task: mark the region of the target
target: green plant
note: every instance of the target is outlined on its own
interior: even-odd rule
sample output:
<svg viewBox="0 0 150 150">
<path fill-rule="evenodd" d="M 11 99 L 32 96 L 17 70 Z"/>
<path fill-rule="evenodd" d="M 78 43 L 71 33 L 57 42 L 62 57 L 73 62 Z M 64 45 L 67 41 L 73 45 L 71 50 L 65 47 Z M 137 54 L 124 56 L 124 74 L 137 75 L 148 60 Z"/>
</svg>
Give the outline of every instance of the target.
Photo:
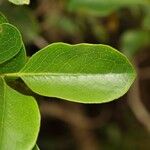
<svg viewBox="0 0 150 150">
<path fill-rule="evenodd" d="M 39 128 L 39 112 L 36 103 L 32 97 L 25 96 L 15 91 L 6 84 L 4 79 L 17 77 L 21 77 L 28 86 L 35 92 L 41 95 L 48 96 L 57 97 L 84 103 L 98 103 L 110 101 L 119 97 L 127 92 L 135 77 L 135 72 L 128 60 L 121 54 L 109 46 L 102 45 L 80 44 L 74 46 L 62 43 L 56 43 L 49 46 L 40 51 L 36 54 L 26 63 L 26 58 L 23 43 L 19 31 L 13 26 L 8 23 L 5 17 L 1 15 L 1 20 L 0 47 L 1 53 L 0 58 L 1 90 L 2 108 L 1 117 L 5 122 L 2 121 L 4 125 L 1 129 L 1 134 L 5 135 L 5 138 L 1 135 L 1 141 L 5 142 L 1 144 L 1 149 L 13 149 L 11 142 L 17 143 L 18 141 L 9 140 L 10 142 L 6 144 L 11 137 L 7 132 L 13 132 L 13 134 L 22 133 L 17 137 L 22 137 L 21 149 L 31 149 L 35 143 Z M 26 142 L 25 138 L 31 130 L 32 133 Z M 9 126 L 10 121 L 15 126 Z M 19 148 L 14 146 L 14 149 L 20 149 L 20 145 Z M 12 114 L 9 116 L 3 116 L 6 114 Z M 26 110 L 30 110 L 28 114 Z M 2 128 L 6 128 L 4 132 Z M 22 130 L 18 132 L 18 128 Z M 31 110 L 32 116 L 30 113 Z"/>
<path fill-rule="evenodd" d="M 75 102 L 86 103 L 99 103 L 108 102 L 118 98 L 127 92 L 135 78 L 135 71 L 133 67 L 125 56 L 110 46 L 99 44 L 81 44 L 73 45 L 62 43 L 54 43 L 42 49 L 27 60 L 25 49 L 21 35 L 17 28 L 10 24 L 4 16 L 0 13 L 0 116 L 1 120 L 0 133 L 0 149 L 5 150 L 32 150 L 36 143 L 40 125 L 40 116 L 37 104 L 33 97 L 24 95 L 13 89 L 9 84 L 9 82 L 16 82 L 16 79 L 21 78 L 28 87 L 34 92 L 43 96 L 56 97 Z M 34 149 L 38 149 L 36 146 Z"/>
</svg>

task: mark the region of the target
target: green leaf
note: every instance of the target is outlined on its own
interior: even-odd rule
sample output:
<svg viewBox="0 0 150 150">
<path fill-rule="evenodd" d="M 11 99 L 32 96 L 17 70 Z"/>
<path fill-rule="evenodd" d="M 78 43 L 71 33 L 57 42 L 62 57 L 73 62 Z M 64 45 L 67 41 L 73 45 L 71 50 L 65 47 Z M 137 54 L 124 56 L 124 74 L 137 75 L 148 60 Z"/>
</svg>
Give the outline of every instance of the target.
<svg viewBox="0 0 150 150">
<path fill-rule="evenodd" d="M 37 145 L 36 145 L 33 150 L 40 150 Z"/>
<path fill-rule="evenodd" d="M 82 44 L 72 45 L 61 43 L 55 43 L 48 46 L 34 55 L 20 72 L 14 75 L 21 77 L 28 86 L 30 88 L 35 92 L 41 95 L 66 99 L 72 101 L 86 103 L 98 103 L 107 102 L 118 98 L 127 92 L 129 88 L 133 82 L 135 78 L 135 72 L 132 66 L 124 55 L 121 54 L 113 48 L 105 45 L 97 44 Z"/>
<path fill-rule="evenodd" d="M 30 0 L 8 0 L 11 2 L 17 5 L 29 4 L 30 2 Z"/>
<path fill-rule="evenodd" d="M 0 24 L 5 23 L 7 23 L 8 22 L 5 16 L 0 12 Z"/>
<path fill-rule="evenodd" d="M 22 40 L 20 32 L 17 29 L 17 28 L 7 23 L 2 23 L 4 24 L 0 24 L 0 64 L 1 64 L 15 56 L 20 50 L 22 46 Z"/>
<path fill-rule="evenodd" d="M 27 60 L 26 55 L 25 48 L 23 45 L 22 47 L 18 54 L 11 59 L 7 61 L 2 64 L 0 64 L 0 74 L 9 73 L 17 72 L 21 70 L 24 66 L 26 62 L 26 58 Z"/>
<path fill-rule="evenodd" d="M 132 30 L 125 32 L 121 38 L 121 48 L 124 54 L 130 57 L 134 56 L 142 47 L 149 45 L 150 33 L 146 31 L 142 30 Z"/>
<path fill-rule="evenodd" d="M 69 0 L 69 6 L 68 6 L 71 11 L 78 11 L 82 12 L 87 13 L 98 16 L 104 16 L 109 14 L 114 11 L 123 7 L 132 6 L 130 5 L 144 4 L 148 4 L 148 1 L 146 0 Z"/>
<path fill-rule="evenodd" d="M 14 90 L 7 85 L 2 77 L 0 77 L 0 149 L 3 150 L 31 150 L 34 146 L 36 142 L 39 130 L 40 122 L 40 117 L 38 107 L 36 102 L 33 97 L 23 95 Z"/>
</svg>

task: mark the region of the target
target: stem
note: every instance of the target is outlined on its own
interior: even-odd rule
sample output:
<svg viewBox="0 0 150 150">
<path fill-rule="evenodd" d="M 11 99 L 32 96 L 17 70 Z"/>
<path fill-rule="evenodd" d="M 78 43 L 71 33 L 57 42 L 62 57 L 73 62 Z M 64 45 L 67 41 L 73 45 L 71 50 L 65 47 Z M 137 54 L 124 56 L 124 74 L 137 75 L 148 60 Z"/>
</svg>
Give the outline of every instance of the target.
<svg viewBox="0 0 150 150">
<path fill-rule="evenodd" d="M 130 90 L 128 94 L 128 103 L 135 116 L 140 123 L 146 128 L 149 133 L 150 131 L 150 114 L 149 112 L 143 103 L 141 97 L 139 82 L 139 78 L 138 76 L 133 86 Z M 137 63 L 134 60 L 134 63 L 136 67 L 137 72 L 139 72 Z"/>
<path fill-rule="evenodd" d="M 7 78 L 8 76 L 8 78 L 12 78 L 15 77 L 16 78 L 17 76 L 17 79 L 20 75 L 17 73 L 7 73 L 9 74 L 5 74 L 1 75 Z"/>
</svg>

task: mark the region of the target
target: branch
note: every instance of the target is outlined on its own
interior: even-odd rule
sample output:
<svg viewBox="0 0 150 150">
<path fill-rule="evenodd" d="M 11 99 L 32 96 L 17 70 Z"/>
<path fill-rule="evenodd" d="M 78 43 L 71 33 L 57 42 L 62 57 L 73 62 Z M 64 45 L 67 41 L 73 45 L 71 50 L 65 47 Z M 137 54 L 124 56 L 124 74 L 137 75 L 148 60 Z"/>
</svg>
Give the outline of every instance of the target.
<svg viewBox="0 0 150 150">
<path fill-rule="evenodd" d="M 144 105 L 141 99 L 140 90 L 139 82 L 139 78 L 138 76 L 134 84 L 130 90 L 128 94 L 128 103 L 135 116 L 142 125 L 146 128 L 149 133 L 150 131 L 150 115 L 148 111 Z M 137 74 L 139 72 L 138 68 L 136 66 L 137 70 Z M 147 70 L 146 71 L 147 73 Z"/>
</svg>

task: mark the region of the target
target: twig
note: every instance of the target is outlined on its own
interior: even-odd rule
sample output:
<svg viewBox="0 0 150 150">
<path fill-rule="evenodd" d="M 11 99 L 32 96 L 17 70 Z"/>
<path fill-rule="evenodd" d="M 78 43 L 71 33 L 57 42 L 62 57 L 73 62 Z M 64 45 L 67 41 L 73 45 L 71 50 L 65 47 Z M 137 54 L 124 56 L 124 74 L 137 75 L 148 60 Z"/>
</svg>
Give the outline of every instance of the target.
<svg viewBox="0 0 150 150">
<path fill-rule="evenodd" d="M 128 94 L 128 103 L 135 116 L 142 125 L 150 132 L 150 115 L 148 111 L 141 100 L 140 90 L 139 83 L 139 78 L 138 76 L 134 84 L 130 90 Z M 139 72 L 138 68 L 136 67 L 137 68 L 137 72 Z"/>
<path fill-rule="evenodd" d="M 42 48 L 48 45 L 48 42 L 41 36 L 39 36 L 35 38 L 33 42 L 38 48 Z"/>
</svg>

